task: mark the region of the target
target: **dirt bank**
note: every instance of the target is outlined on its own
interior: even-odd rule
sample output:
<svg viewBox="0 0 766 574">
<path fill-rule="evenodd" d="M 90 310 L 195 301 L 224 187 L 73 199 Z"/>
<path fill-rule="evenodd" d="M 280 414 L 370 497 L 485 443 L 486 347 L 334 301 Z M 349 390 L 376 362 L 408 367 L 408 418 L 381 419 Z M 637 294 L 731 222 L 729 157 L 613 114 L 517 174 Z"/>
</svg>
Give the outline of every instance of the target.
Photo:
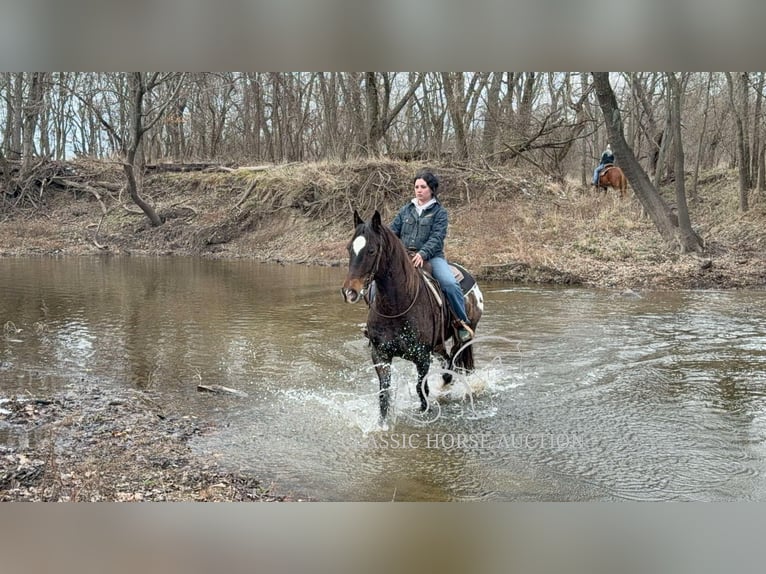
<svg viewBox="0 0 766 574">
<path fill-rule="evenodd" d="M 262 166 L 224 171 L 178 172 L 154 169 L 143 178 L 143 193 L 165 222 L 154 229 L 126 196 L 119 165 L 81 161 L 63 166 L 64 177 L 48 178 L 44 191 L 26 198 L 7 198 L 0 214 L 0 255 L 119 254 L 166 255 L 177 254 L 221 258 L 249 257 L 257 260 L 329 265 L 345 265 L 345 245 L 350 233 L 353 208 L 367 217 L 377 208 L 389 219 L 410 196 L 410 178 L 421 164 L 389 161 Z M 715 288 L 760 287 L 766 283 L 765 246 L 766 202 L 754 191 L 749 212 L 742 214 L 737 209 L 736 173 L 730 171 L 702 174 L 698 202 L 690 204 L 692 222 L 707 244 L 703 255 L 682 255 L 662 241 L 634 198 L 622 201 L 571 181 L 556 184 L 534 173 L 513 169 L 431 166 L 442 178 L 441 200 L 450 209 L 451 223 L 446 255 L 465 264 L 482 279 L 640 289 Z M 662 190 L 672 205 L 673 189 Z"/>
</svg>

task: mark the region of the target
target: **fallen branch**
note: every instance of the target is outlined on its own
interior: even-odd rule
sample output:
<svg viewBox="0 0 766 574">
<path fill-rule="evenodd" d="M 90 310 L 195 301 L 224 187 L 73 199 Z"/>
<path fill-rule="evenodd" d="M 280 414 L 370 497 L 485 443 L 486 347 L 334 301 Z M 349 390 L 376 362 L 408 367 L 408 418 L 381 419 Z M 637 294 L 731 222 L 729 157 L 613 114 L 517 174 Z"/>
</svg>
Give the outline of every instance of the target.
<svg viewBox="0 0 766 574">
<path fill-rule="evenodd" d="M 220 393 L 231 394 L 242 397 L 247 397 L 248 395 L 246 392 L 231 388 L 220 385 L 213 385 L 197 384 L 197 390 L 201 392 Z"/>
<path fill-rule="evenodd" d="M 244 166 L 231 170 L 234 171 L 249 171 L 253 172 L 266 171 L 275 167 L 277 167 L 273 165 L 261 165 L 257 166 Z M 287 163 L 282 165 L 288 165 Z"/>
<path fill-rule="evenodd" d="M 51 177 L 51 182 L 65 188 L 71 188 L 89 193 L 97 199 L 101 208 L 103 214 L 107 214 L 107 209 L 101 197 L 101 194 L 95 188 L 85 184 L 59 177 Z"/>
<path fill-rule="evenodd" d="M 93 240 L 92 240 L 94 244 L 98 249 L 103 250 L 107 249 L 107 246 L 103 245 L 98 242 L 98 235 L 102 224 L 107 214 L 103 213 L 101 217 L 94 235 Z"/>
<path fill-rule="evenodd" d="M 236 202 L 232 209 L 238 209 L 243 202 L 248 199 L 248 198 L 257 185 L 257 180 L 254 180 L 247 189 Z"/>
<path fill-rule="evenodd" d="M 145 173 L 153 172 L 157 173 L 162 172 L 184 172 L 203 171 L 212 169 L 225 171 L 232 168 L 223 169 L 223 167 L 216 163 L 204 162 L 198 162 L 196 163 L 170 163 L 148 164 L 144 166 Z"/>
</svg>

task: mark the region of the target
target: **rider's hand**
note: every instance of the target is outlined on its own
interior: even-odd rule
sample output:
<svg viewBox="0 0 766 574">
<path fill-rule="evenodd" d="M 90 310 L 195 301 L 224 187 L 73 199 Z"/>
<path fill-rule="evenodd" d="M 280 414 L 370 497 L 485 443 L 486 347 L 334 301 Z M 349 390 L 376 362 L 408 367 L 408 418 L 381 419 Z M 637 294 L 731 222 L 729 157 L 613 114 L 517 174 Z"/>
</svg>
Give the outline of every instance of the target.
<svg viewBox="0 0 766 574">
<path fill-rule="evenodd" d="M 411 260 L 413 264 L 416 268 L 419 268 L 423 266 L 424 262 L 424 261 L 420 253 L 416 253 L 412 256 Z"/>
</svg>

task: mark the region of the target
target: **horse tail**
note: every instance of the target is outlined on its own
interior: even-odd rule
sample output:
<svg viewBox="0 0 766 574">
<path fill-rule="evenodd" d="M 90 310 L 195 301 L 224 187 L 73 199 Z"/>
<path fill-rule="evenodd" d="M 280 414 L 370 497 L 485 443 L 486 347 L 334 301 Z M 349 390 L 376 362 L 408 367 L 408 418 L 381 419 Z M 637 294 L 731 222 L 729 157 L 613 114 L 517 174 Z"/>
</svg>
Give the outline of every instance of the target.
<svg viewBox="0 0 766 574">
<path fill-rule="evenodd" d="M 620 183 L 620 193 L 622 198 L 624 198 L 627 194 L 627 179 L 623 172 L 622 174 L 621 172 Z"/>
<path fill-rule="evenodd" d="M 471 342 L 456 354 L 453 358 L 452 363 L 452 369 L 461 369 L 467 372 L 472 372 L 475 368 L 473 349 L 473 344 Z"/>
</svg>

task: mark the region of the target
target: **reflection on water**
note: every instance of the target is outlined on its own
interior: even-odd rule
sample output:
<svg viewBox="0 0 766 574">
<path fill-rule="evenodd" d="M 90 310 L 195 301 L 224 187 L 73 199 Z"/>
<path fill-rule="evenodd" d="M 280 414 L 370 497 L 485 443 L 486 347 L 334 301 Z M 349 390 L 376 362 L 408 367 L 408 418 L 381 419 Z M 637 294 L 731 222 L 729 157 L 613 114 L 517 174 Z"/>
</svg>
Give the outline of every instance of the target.
<svg viewBox="0 0 766 574">
<path fill-rule="evenodd" d="M 501 284 L 485 285 L 486 309 L 476 345 L 479 370 L 458 384 L 460 398 L 434 403 L 430 412 L 420 416 L 414 391 L 415 370 L 409 362 L 394 362 L 395 419 L 386 432 L 377 425 L 377 381 L 360 328 L 366 309 L 344 304 L 338 290 L 345 270 L 182 258 L 0 259 L 0 374 L 0 397 L 27 392 L 42 393 L 81 383 L 153 389 L 182 410 L 208 421 L 217 431 L 195 440 L 194 448 L 215 454 L 228 465 L 256 470 L 282 490 L 332 500 L 764 500 L 766 448 L 766 293 L 760 291 L 647 293 L 629 298 L 608 290 L 520 288 Z M 200 382 L 247 390 L 248 398 L 199 394 L 195 387 Z"/>
</svg>

